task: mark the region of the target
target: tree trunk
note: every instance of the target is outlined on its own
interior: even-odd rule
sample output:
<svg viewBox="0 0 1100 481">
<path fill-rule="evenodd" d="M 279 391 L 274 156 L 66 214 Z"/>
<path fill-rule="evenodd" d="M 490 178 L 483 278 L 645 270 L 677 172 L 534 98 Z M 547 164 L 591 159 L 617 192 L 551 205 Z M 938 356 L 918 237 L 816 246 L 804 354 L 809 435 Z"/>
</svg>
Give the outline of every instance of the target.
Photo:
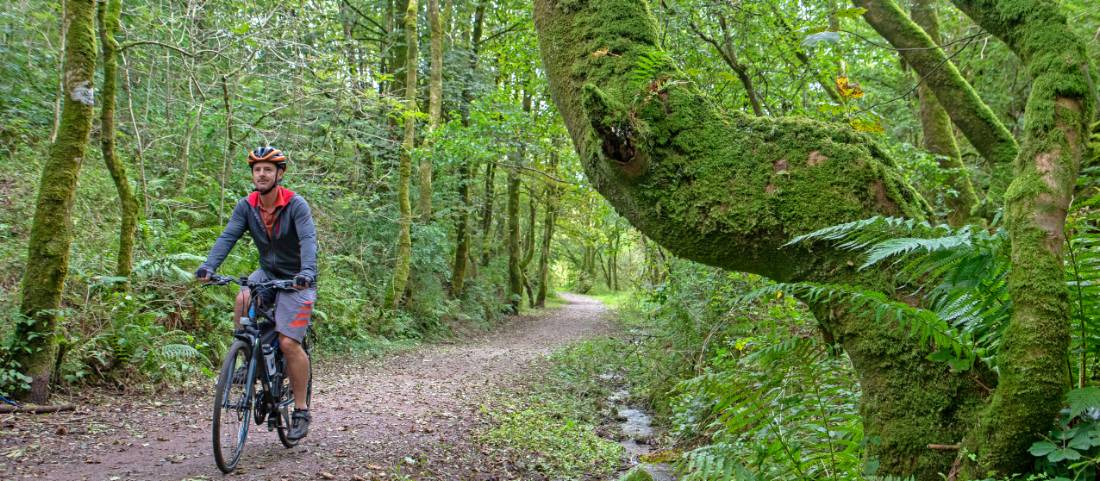
<svg viewBox="0 0 1100 481">
<path fill-rule="evenodd" d="M 1026 107 L 1023 143 L 1014 166 L 1015 177 L 1005 194 L 1006 225 L 1011 245 L 1012 268 L 1007 282 L 1013 303 L 1013 314 L 1001 340 L 998 387 L 979 420 L 979 426 L 969 434 L 963 445 L 978 453 L 978 465 L 970 468 L 971 474 L 984 476 L 988 470 L 1003 474 L 1026 471 L 1034 461 L 1026 449 L 1050 428 L 1068 388 L 1069 311 L 1062 259 L 1065 219 L 1087 144 L 1090 123 L 1096 118 L 1095 72 L 1089 64 L 1086 44 L 1071 31 L 1056 2 L 1035 1 L 954 0 L 956 5 L 980 26 L 1006 43 L 1021 59 L 1033 80 Z"/>
<path fill-rule="evenodd" d="M 465 280 L 468 261 L 470 257 L 470 213 L 474 210 L 471 192 L 471 186 L 473 182 L 473 168 L 471 164 L 471 160 L 468 156 L 460 161 L 458 169 L 459 177 L 459 196 L 462 204 L 458 212 L 458 217 L 456 229 L 456 247 L 452 275 L 452 297 L 460 297 L 465 290 Z M 476 71 L 479 51 L 486 0 L 481 0 L 475 12 L 473 29 L 470 42 L 473 54 L 470 59 L 470 69 L 471 75 Z M 469 81 L 464 83 L 462 94 L 462 120 L 465 127 L 470 126 L 469 106 L 473 99 Z"/>
<path fill-rule="evenodd" d="M 966 224 L 970 217 L 971 211 L 977 203 L 977 198 L 967 170 L 956 142 L 950 119 L 946 111 L 940 104 L 928 84 L 921 81 L 918 88 L 918 95 L 920 102 L 920 117 L 923 133 L 923 144 L 926 149 L 937 156 L 940 167 L 953 171 L 947 183 L 956 193 L 947 197 L 946 204 L 949 210 L 947 220 L 950 225 L 958 227 Z M 912 18 L 938 46 L 941 41 L 938 19 L 933 0 L 915 0 L 912 7 Z"/>
<path fill-rule="evenodd" d="M 511 314 L 518 314 L 523 295 L 523 285 L 520 265 L 521 259 L 519 208 L 519 198 L 520 182 L 517 167 L 522 161 L 522 152 L 513 152 L 512 165 L 508 168 L 507 181 L 507 228 L 508 272 L 508 301 L 511 306 Z"/>
<path fill-rule="evenodd" d="M 549 261 L 551 244 L 553 237 L 556 220 L 558 185 L 547 185 L 545 200 L 546 205 L 538 268 L 538 290 L 534 307 L 543 308 L 549 291 Z M 551 175 L 557 175 L 558 154 L 556 145 L 551 149 L 548 168 Z"/>
<path fill-rule="evenodd" d="M 442 97 L 443 47 L 443 32 L 439 12 L 439 0 L 429 0 L 429 14 L 431 33 L 431 43 L 430 50 L 431 58 L 429 96 L 429 120 L 428 131 L 429 137 L 438 126 L 442 117 Z M 432 157 L 430 153 L 425 153 L 421 159 L 419 169 L 419 190 L 418 209 L 422 222 L 426 224 L 431 222 L 432 212 Z"/>
<path fill-rule="evenodd" d="M 66 0 L 65 5 L 65 60 L 64 64 L 65 94 L 57 141 L 53 143 L 41 176 L 28 249 L 26 269 L 22 280 L 20 312 L 26 319 L 16 323 L 12 336 L 28 348 L 26 352 L 16 351 L 13 359 L 31 379 L 31 387 L 26 399 L 41 404 L 48 402 L 50 377 L 57 349 L 55 331 L 68 264 L 72 234 L 71 213 L 76 191 L 79 170 L 86 154 L 93 119 L 94 93 L 93 83 L 96 58 L 96 44 L 94 24 L 95 0 Z"/>
<path fill-rule="evenodd" d="M 492 236 L 491 231 L 493 220 L 493 208 L 495 193 L 495 169 L 496 165 L 495 161 L 491 161 L 486 164 L 485 175 L 484 194 L 481 215 L 481 266 L 488 266 L 490 258 L 491 250 L 490 240 Z"/>
<path fill-rule="evenodd" d="M 225 211 L 226 187 L 231 169 L 231 161 L 235 147 L 233 128 L 233 121 L 232 105 L 229 91 L 227 75 L 222 75 L 221 79 L 223 98 L 223 106 L 225 111 L 226 121 L 226 138 L 225 151 L 223 159 L 223 167 L 220 180 L 220 194 L 218 211 L 219 223 L 222 224 L 226 223 Z"/>
<path fill-rule="evenodd" d="M 534 249 L 536 233 L 537 203 L 537 199 L 531 189 L 529 189 L 528 204 L 528 218 L 527 227 L 524 234 L 523 252 L 519 270 L 522 277 L 522 283 L 527 294 L 528 303 L 530 307 L 534 308 L 536 300 L 528 272 L 528 268 L 534 257 Z"/>
<path fill-rule="evenodd" d="M 138 213 L 138 203 L 134 196 L 126 172 L 125 166 L 118 158 L 115 146 L 115 114 L 117 83 L 117 54 L 118 44 L 114 37 L 119 27 L 119 19 L 121 8 L 121 0 L 110 0 L 98 4 L 98 14 L 103 60 L 103 85 L 101 101 L 101 140 L 103 157 L 117 189 L 120 201 L 121 220 L 115 276 L 128 278 L 132 269 L 136 228 Z"/>
<path fill-rule="evenodd" d="M 405 86 L 404 137 L 401 148 L 399 169 L 398 200 L 400 213 L 398 239 L 396 251 L 396 262 L 390 288 L 386 294 L 385 305 L 393 310 L 399 305 L 408 281 L 411 263 L 411 235 L 412 213 L 409 191 L 412 165 L 411 155 L 415 142 L 415 114 L 417 110 L 416 89 L 417 69 L 415 68 L 417 55 L 417 0 L 408 0 L 405 18 L 407 64 Z"/>
</svg>

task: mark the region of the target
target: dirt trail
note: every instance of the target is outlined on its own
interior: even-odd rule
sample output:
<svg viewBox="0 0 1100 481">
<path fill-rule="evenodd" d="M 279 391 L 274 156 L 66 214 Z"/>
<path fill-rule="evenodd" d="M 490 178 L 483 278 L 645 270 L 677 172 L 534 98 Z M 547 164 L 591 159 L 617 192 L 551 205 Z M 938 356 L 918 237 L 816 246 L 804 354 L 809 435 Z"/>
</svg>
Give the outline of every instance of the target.
<svg viewBox="0 0 1100 481">
<path fill-rule="evenodd" d="M 0 415 L 0 479 L 71 480 L 205 480 L 390 479 L 488 480 L 512 478 L 507 466 L 474 440 L 473 432 L 485 422 L 479 406 L 499 387 L 523 373 L 534 361 L 571 342 L 612 332 L 603 306 L 590 298 L 566 294 L 567 306 L 533 316 L 517 318 L 496 332 L 452 345 L 428 346 L 377 362 L 330 360 L 315 367 L 314 421 L 309 436 L 297 448 L 285 449 L 267 428 L 253 424 L 238 472 L 224 477 L 214 465 L 210 444 L 210 409 L 212 388 L 140 398 L 101 397 L 74 412 L 45 415 Z"/>
</svg>

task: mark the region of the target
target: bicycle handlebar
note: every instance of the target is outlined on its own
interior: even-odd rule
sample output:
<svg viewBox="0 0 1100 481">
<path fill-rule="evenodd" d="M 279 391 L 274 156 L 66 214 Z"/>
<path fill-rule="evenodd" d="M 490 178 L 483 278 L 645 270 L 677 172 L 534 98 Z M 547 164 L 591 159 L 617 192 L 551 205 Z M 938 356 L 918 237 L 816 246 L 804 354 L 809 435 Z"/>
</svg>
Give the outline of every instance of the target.
<svg viewBox="0 0 1100 481">
<path fill-rule="evenodd" d="M 251 282 L 248 278 L 243 276 L 239 278 L 213 273 L 204 286 L 223 286 L 232 283 L 255 290 L 274 288 L 276 289 L 291 290 L 295 289 L 293 280 L 273 280 L 262 282 Z"/>
</svg>

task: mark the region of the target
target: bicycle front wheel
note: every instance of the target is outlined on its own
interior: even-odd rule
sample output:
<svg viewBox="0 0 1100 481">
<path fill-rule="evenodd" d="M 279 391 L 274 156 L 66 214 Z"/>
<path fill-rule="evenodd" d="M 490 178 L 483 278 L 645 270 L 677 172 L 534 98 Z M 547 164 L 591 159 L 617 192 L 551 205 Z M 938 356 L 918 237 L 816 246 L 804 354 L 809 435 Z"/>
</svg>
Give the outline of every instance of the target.
<svg viewBox="0 0 1100 481">
<path fill-rule="evenodd" d="M 249 425 L 252 418 L 255 369 L 250 367 L 251 361 L 251 345 L 237 339 L 231 346 L 225 356 L 217 382 L 214 403 L 212 430 L 212 437 L 214 456 L 217 467 L 224 473 L 230 473 L 237 465 L 247 437 Z"/>
</svg>

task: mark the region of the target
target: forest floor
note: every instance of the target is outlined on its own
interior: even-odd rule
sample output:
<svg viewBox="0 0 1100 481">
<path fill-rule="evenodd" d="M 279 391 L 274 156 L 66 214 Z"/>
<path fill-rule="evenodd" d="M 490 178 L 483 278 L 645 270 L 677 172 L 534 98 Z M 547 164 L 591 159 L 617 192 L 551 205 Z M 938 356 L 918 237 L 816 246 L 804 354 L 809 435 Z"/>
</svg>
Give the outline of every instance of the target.
<svg viewBox="0 0 1100 481">
<path fill-rule="evenodd" d="M 0 479 L 69 480 L 288 480 L 311 479 L 368 480 L 434 479 L 441 480 L 504 480 L 518 477 L 511 465 L 477 439 L 489 422 L 484 403 L 528 374 L 551 352 L 577 341 L 614 332 L 605 306 L 587 297 L 565 294 L 566 306 L 514 319 L 495 331 L 445 344 L 429 345 L 379 360 L 332 358 L 318 362 L 314 369 L 313 421 L 310 434 L 297 448 L 285 449 L 266 427 L 253 425 L 238 470 L 226 477 L 216 468 L 211 452 L 210 429 L 212 385 L 146 395 L 88 392 L 86 397 L 72 400 L 79 407 L 74 411 L 42 415 L 0 414 Z"/>
</svg>

